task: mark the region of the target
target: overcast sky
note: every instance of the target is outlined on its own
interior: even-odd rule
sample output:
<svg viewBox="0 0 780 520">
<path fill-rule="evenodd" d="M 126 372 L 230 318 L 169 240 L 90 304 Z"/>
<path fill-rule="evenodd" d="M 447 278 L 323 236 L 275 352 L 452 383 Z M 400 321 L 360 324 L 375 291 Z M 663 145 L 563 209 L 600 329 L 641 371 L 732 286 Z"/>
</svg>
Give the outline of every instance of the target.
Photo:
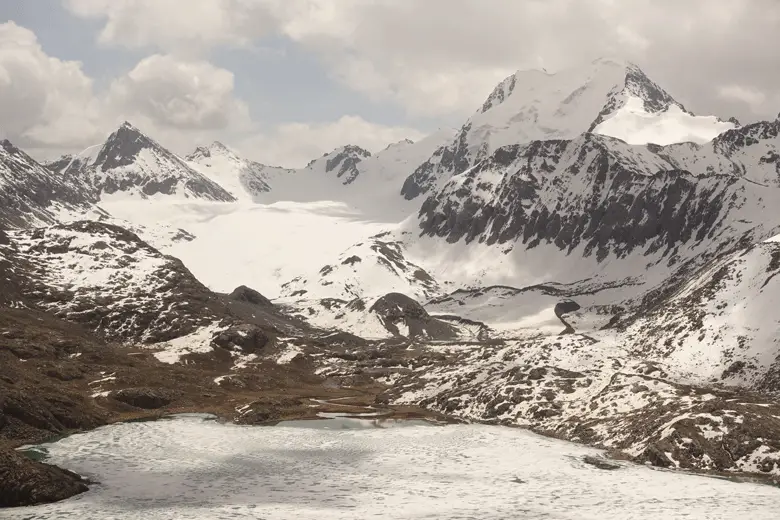
<svg viewBox="0 0 780 520">
<path fill-rule="evenodd" d="M 126 119 L 180 154 L 218 138 L 254 160 L 295 167 L 348 142 L 375 151 L 403 138 L 416 139 L 441 127 L 458 127 L 483 102 L 497 82 L 518 69 L 545 67 L 549 72 L 604 56 L 632 60 L 687 108 L 700 115 L 737 116 L 742 122 L 775 117 L 780 110 L 780 0 L 0 0 L 0 133 L 39 158 L 50 158 L 97 143 Z"/>
</svg>

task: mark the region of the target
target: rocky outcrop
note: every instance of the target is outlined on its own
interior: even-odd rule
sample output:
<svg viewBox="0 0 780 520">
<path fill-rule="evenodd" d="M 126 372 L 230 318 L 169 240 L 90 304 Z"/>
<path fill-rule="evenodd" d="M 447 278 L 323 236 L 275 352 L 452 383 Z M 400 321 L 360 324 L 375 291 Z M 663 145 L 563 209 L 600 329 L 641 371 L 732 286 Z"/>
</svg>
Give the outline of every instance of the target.
<svg viewBox="0 0 780 520">
<path fill-rule="evenodd" d="M 126 388 L 111 393 L 111 397 L 116 400 L 134 407 L 148 410 L 153 409 L 158 409 L 169 405 L 181 395 L 182 393 L 163 388 L 145 388 Z"/>
<path fill-rule="evenodd" d="M 234 301 L 243 302 L 263 307 L 273 307 L 273 303 L 257 291 L 246 286 L 238 286 L 229 296 L 230 299 Z"/>
<path fill-rule="evenodd" d="M 448 323 L 431 317 L 425 309 L 418 302 L 407 296 L 399 293 L 389 293 L 376 301 L 371 307 L 368 312 L 376 315 L 385 328 L 396 336 L 403 336 L 411 339 L 418 338 L 425 338 L 435 340 L 441 340 L 454 339 L 458 337 L 458 330 Z M 402 334 L 401 327 L 405 329 Z"/>
<path fill-rule="evenodd" d="M 33 225 L 52 224 L 55 220 L 54 204 L 59 204 L 61 208 L 75 210 L 86 210 L 96 199 L 89 189 L 79 181 L 67 182 L 47 169 L 7 140 L 2 140 L 0 144 L 0 226 L 24 227 Z"/>
<path fill-rule="evenodd" d="M 50 465 L 34 461 L 15 451 L 0 449 L 0 508 L 9 507 L 30 506 L 60 501 L 87 491 L 88 487 L 86 482 L 79 476 L 69 471 Z"/>
<path fill-rule="evenodd" d="M 240 324 L 232 326 L 227 329 L 216 334 L 212 341 L 216 345 L 221 348 L 232 351 L 237 351 L 246 354 L 260 354 L 270 340 L 267 334 L 257 326 L 249 324 Z"/>
<path fill-rule="evenodd" d="M 67 182 L 83 182 L 90 186 L 95 196 L 120 192 L 137 195 L 143 197 L 158 195 L 178 195 L 184 197 L 229 202 L 237 199 L 219 185 L 195 170 L 182 159 L 165 148 L 126 121 L 100 146 L 89 149 L 84 156 L 76 156 L 67 164 L 63 161 L 52 163 L 48 167 L 65 177 Z"/>
</svg>

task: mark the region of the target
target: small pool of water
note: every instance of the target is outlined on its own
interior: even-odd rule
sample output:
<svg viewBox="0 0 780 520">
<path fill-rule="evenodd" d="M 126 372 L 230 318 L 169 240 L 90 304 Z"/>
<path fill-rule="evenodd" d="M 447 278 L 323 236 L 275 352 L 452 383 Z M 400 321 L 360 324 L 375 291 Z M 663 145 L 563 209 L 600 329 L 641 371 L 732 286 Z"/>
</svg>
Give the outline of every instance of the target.
<svg viewBox="0 0 780 520">
<path fill-rule="evenodd" d="M 0 518 L 13 520 L 52 519 L 285 519 L 578 519 L 704 519 L 775 520 L 780 510 L 780 488 L 654 470 L 622 462 L 617 470 L 604 470 L 582 461 L 586 455 L 601 457 L 601 451 L 542 437 L 518 429 L 481 425 L 432 426 L 429 422 L 337 417 L 323 420 L 295 421 L 272 427 L 252 427 L 223 424 L 203 415 L 186 415 L 163 421 L 116 424 L 45 445 L 47 461 L 71 469 L 97 482 L 89 492 L 59 504 L 1 511 Z"/>
</svg>

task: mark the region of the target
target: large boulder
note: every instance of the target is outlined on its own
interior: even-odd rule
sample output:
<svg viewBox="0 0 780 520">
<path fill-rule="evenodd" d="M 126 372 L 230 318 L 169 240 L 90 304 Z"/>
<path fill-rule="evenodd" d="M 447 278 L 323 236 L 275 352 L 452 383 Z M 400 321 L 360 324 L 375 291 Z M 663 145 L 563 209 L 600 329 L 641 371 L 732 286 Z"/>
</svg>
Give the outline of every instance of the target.
<svg viewBox="0 0 780 520">
<path fill-rule="evenodd" d="M 146 409 L 158 409 L 167 406 L 181 395 L 177 392 L 172 390 L 161 388 L 149 388 L 143 387 L 141 388 L 129 388 L 120 390 L 113 393 L 112 397 L 116 400 L 137 408 Z"/>
<path fill-rule="evenodd" d="M 408 296 L 398 293 L 389 293 L 375 301 L 369 310 L 370 313 L 375 313 L 382 325 L 395 336 L 404 336 L 398 326 L 405 326 L 409 331 L 405 333 L 408 338 L 425 337 L 436 340 L 448 340 L 457 338 L 457 330 L 451 325 L 428 314 L 421 304 Z"/>
<path fill-rule="evenodd" d="M 215 345 L 221 348 L 232 351 L 239 351 L 245 354 L 257 354 L 261 352 L 269 342 L 269 337 L 264 331 L 255 325 L 247 324 L 238 324 L 216 334 L 212 340 Z"/>
<path fill-rule="evenodd" d="M 242 302 L 265 307 L 273 307 L 273 303 L 257 291 L 246 286 L 238 286 L 229 296 L 230 300 Z"/>
<path fill-rule="evenodd" d="M 0 450 L 0 507 L 9 507 L 30 506 L 63 500 L 84 492 L 88 490 L 87 485 L 81 477 L 69 471 L 50 465 L 34 461 L 13 450 Z"/>
</svg>

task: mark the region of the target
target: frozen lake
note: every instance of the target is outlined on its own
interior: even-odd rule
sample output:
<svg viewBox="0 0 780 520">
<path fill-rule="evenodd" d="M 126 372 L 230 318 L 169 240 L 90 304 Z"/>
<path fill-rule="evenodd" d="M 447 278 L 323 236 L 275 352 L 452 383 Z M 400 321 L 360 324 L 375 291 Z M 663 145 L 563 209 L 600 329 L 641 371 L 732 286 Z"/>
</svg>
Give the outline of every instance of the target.
<svg viewBox="0 0 780 520">
<path fill-rule="evenodd" d="M 367 518 L 416 519 L 741 519 L 776 519 L 780 508 L 780 489 L 654 470 L 627 464 L 615 471 L 601 470 L 582 462 L 583 455 L 600 455 L 599 451 L 541 437 L 521 430 L 480 425 L 432 426 L 416 423 L 388 423 L 380 429 L 369 421 L 343 420 L 292 423 L 275 427 L 244 427 L 220 424 L 200 416 L 184 416 L 169 420 L 109 426 L 47 445 L 49 460 L 100 482 L 86 494 L 55 505 L 1 511 L 0 517 L 11 519 L 236 519 L 363 519 Z"/>
</svg>

